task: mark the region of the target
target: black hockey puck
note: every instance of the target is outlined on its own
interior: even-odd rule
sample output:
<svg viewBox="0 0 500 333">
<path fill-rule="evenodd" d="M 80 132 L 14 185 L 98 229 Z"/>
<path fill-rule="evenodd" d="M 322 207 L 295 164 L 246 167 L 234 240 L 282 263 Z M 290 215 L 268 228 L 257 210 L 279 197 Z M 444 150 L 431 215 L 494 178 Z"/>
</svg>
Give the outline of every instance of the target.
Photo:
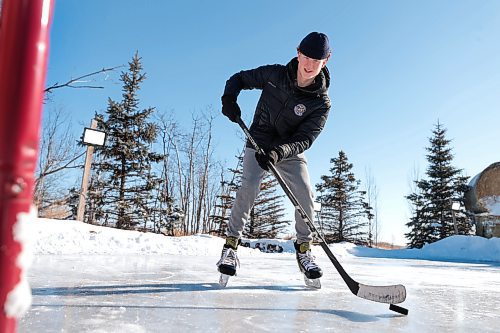
<svg viewBox="0 0 500 333">
<path fill-rule="evenodd" d="M 392 304 L 391 303 L 389 309 L 393 311 L 397 312 L 404 315 L 408 315 L 408 309 Z"/>
</svg>

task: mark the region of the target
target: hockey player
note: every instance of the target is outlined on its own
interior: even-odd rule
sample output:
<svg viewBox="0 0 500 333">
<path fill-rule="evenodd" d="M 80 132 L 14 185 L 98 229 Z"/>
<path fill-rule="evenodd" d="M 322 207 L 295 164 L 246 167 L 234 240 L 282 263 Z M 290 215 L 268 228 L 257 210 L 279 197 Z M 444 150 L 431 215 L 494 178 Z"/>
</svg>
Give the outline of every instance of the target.
<svg viewBox="0 0 500 333">
<path fill-rule="evenodd" d="M 248 142 L 244 153 L 242 181 L 231 210 L 225 244 L 222 251 L 221 258 L 217 264 L 220 273 L 230 276 L 235 275 L 239 261 L 237 255 L 237 250 L 245 223 L 249 218 L 250 211 L 258 194 L 261 181 L 269 168 L 267 163 L 272 163 L 278 170 L 311 219 L 313 215 L 313 196 L 304 151 L 310 147 L 324 127 L 331 105 L 328 93 L 330 82 L 330 75 L 326 66 L 331 54 L 328 37 L 323 33 L 311 32 L 300 43 L 297 49 L 297 56 L 286 65 L 268 65 L 249 70 L 241 71 L 228 78 L 222 98 L 222 113 L 232 121 L 236 123 L 242 113 L 236 101 L 241 90 L 256 89 L 262 90 L 249 131 L 257 143 L 266 153 L 258 154 Z M 296 241 L 294 242 L 297 261 L 300 269 L 308 279 L 319 279 L 323 273 L 311 254 L 312 233 L 297 211 L 295 217 Z"/>
</svg>

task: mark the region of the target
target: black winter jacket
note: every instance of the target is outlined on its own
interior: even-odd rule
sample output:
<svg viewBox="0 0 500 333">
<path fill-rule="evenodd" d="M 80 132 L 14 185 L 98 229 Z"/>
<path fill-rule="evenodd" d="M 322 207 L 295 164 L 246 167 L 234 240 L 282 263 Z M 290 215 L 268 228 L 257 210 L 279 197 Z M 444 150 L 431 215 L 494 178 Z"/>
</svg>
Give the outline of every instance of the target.
<svg viewBox="0 0 500 333">
<path fill-rule="evenodd" d="M 280 65 L 265 65 L 252 70 L 242 71 L 233 75 L 226 83 L 224 94 L 236 98 L 242 89 L 258 89 L 262 90 L 250 128 L 250 132 L 260 147 L 266 151 L 273 149 L 279 154 L 281 159 L 293 156 L 303 152 L 310 147 L 324 127 L 331 105 L 328 95 L 328 90 L 330 83 L 330 77 L 328 69 L 324 67 L 312 85 L 302 88 L 297 86 L 297 75 L 298 61 L 295 57 L 286 66 Z M 247 147 L 252 147 L 248 142 Z"/>
</svg>

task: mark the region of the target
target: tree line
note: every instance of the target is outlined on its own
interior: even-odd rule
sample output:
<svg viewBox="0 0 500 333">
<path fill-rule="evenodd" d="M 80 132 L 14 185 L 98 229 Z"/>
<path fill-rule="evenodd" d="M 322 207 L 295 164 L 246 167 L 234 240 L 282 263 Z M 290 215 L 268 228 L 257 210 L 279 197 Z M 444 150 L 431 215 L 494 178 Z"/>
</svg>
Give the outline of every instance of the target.
<svg viewBox="0 0 500 333">
<path fill-rule="evenodd" d="M 136 53 L 120 76 L 122 87 L 121 101 L 108 98 L 106 112 L 94 115 L 100 129 L 107 133 L 106 145 L 96 150 L 92 166 L 89 188 L 85 201 L 85 222 L 125 229 L 134 229 L 171 235 L 186 235 L 198 233 L 224 234 L 235 195 L 240 185 L 242 155 L 237 156 L 235 166 L 227 168 L 222 162 L 214 160 L 213 123 L 215 116 L 211 108 L 201 115 L 193 115 L 190 130 L 183 131 L 172 114 L 159 114 L 154 107 L 141 108 L 138 93 L 145 78 L 140 56 Z M 450 208 L 451 201 L 463 201 L 467 178 L 451 165 L 452 155 L 445 136 L 446 130 L 438 123 L 430 141 L 426 179 L 415 179 L 413 193 L 406 196 L 411 206 L 412 218 L 406 223 L 410 231 L 407 235 L 409 247 L 418 247 L 454 234 L 471 234 L 471 221 L 463 211 L 453 213 Z M 378 191 L 373 176 L 367 172 L 364 186 L 356 176 L 345 152 L 340 151 L 330 162 L 329 174 L 321 176 L 321 180 L 316 186 L 319 207 L 313 219 L 328 243 L 346 241 L 372 246 L 377 244 L 380 227 L 377 204 Z M 41 216 L 50 216 L 56 206 L 62 211 L 62 218 L 75 218 L 80 192 L 78 186 L 65 190 L 59 175 L 71 168 L 81 168 L 82 147 L 75 145 L 67 128 L 63 128 L 62 112 L 56 112 L 55 117 L 45 123 L 41 140 L 41 152 L 37 174 L 35 197 Z M 290 223 L 286 214 L 286 202 L 275 179 L 269 174 L 261 183 L 261 190 L 244 231 L 244 236 L 251 238 L 272 238 L 284 235 Z M 50 90 L 68 85 L 52 85 Z M 109 68 L 89 75 L 115 69 Z"/>
</svg>

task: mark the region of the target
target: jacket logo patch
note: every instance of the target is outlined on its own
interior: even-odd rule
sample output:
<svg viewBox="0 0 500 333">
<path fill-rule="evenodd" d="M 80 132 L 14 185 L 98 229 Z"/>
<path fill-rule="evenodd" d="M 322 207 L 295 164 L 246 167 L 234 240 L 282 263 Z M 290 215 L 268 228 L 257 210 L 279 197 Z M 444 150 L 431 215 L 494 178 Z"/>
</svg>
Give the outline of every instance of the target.
<svg viewBox="0 0 500 333">
<path fill-rule="evenodd" d="M 297 104 L 294 108 L 294 113 L 298 116 L 302 116 L 306 111 L 306 109 L 305 105 L 301 104 Z"/>
</svg>

